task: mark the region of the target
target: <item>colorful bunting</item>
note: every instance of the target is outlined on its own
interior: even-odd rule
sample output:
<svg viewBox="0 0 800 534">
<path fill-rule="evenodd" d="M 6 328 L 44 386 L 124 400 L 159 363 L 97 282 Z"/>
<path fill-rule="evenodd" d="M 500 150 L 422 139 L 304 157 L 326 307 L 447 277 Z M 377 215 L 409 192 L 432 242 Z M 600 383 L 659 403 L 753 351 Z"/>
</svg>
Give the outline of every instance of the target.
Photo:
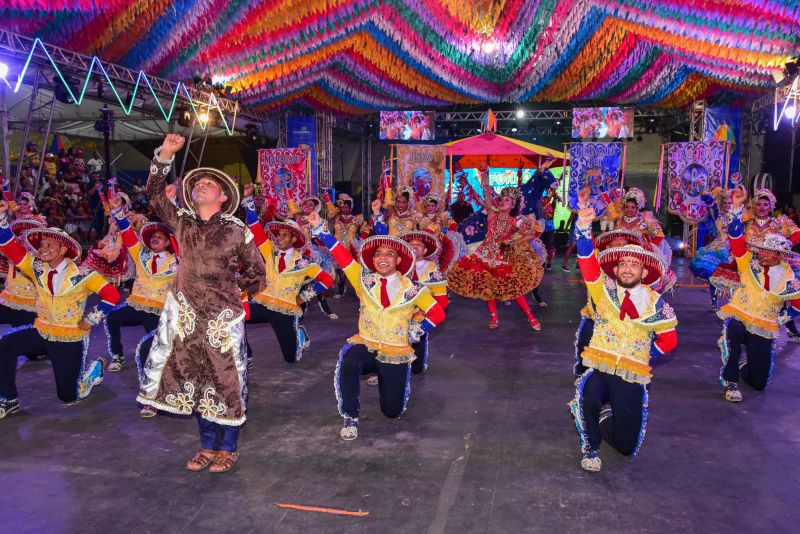
<svg viewBox="0 0 800 534">
<path fill-rule="evenodd" d="M 187 80 L 200 74 L 231 83 L 241 104 L 269 111 L 297 104 L 349 115 L 377 110 L 516 101 L 581 102 L 600 99 L 616 103 L 677 107 L 724 92 L 744 100 L 769 91 L 773 83 L 771 74 L 800 53 L 800 9 L 797 2 L 716 0 L 375 0 L 91 0 L 6 0 L 0 9 L 4 27 L 51 43 L 173 80 Z"/>
</svg>

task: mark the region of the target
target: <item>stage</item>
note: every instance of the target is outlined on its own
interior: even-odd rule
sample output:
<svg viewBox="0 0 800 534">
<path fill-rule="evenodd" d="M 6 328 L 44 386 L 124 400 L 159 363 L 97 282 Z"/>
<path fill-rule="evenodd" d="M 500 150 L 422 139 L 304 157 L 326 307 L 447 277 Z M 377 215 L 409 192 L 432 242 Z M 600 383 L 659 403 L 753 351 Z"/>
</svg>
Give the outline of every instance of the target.
<svg viewBox="0 0 800 534">
<path fill-rule="evenodd" d="M 743 387 L 744 402 L 737 406 L 724 401 L 718 383 L 720 322 L 708 309 L 708 295 L 702 289 L 684 288 L 668 299 L 678 313 L 679 348 L 654 368 L 646 440 L 634 461 L 602 447 L 603 471 L 595 475 L 581 470 L 578 438 L 566 405 L 573 395 L 574 337 L 585 295 L 577 271 L 561 273 L 559 258 L 541 286 L 550 308 L 534 308 L 544 331 L 531 332 L 517 306 L 499 306 L 500 329 L 489 332 L 484 303 L 453 297 L 445 325 L 432 335 L 428 374 L 413 377 L 409 411 L 396 421 L 380 414 L 376 389 L 362 381 L 362 413 L 358 440 L 346 443 L 337 436 L 341 423 L 334 396 L 333 373 L 340 346 L 355 330 L 356 302 L 352 295 L 330 301 L 340 320 L 331 322 L 314 306 L 305 322 L 313 343 L 298 365 L 284 363 L 270 325 L 256 325 L 248 331 L 257 358 L 251 375 L 249 417 L 240 442 L 241 460 L 228 474 L 190 473 L 183 466 L 199 445 L 196 421 L 170 416 L 140 419 L 135 401 L 136 373 L 131 357 L 122 373 L 110 373 L 85 402 L 66 407 L 57 400 L 50 363 L 19 360 L 18 383 L 22 411 L 0 422 L 2 433 L 0 531 L 19 534 L 31 532 L 175 533 L 180 532 L 416 533 L 629 532 L 791 532 L 800 521 L 800 447 L 797 346 L 780 337 L 773 383 L 765 395 Z M 369 512 L 365 518 L 277 508 L 275 502 Z M 101 328 L 93 330 L 90 357 L 105 356 L 106 340 Z M 143 329 L 125 328 L 124 342 L 129 357 Z M 686 262 L 676 262 L 679 276 Z"/>
</svg>

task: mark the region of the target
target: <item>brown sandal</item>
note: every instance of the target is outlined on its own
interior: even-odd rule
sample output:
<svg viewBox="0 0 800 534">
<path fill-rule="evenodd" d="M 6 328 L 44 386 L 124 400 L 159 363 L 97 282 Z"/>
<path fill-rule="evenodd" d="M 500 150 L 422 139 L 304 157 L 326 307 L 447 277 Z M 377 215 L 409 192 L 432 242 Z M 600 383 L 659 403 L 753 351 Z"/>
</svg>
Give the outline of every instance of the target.
<svg viewBox="0 0 800 534">
<path fill-rule="evenodd" d="M 216 451 L 201 448 L 196 455 L 189 460 L 186 464 L 186 469 L 192 471 L 201 471 L 210 465 L 217 457 L 220 453 Z"/>
<path fill-rule="evenodd" d="M 228 471 L 238 462 L 239 457 L 239 453 L 237 452 L 219 451 L 214 459 L 209 471 L 213 473 L 220 473 Z"/>
</svg>

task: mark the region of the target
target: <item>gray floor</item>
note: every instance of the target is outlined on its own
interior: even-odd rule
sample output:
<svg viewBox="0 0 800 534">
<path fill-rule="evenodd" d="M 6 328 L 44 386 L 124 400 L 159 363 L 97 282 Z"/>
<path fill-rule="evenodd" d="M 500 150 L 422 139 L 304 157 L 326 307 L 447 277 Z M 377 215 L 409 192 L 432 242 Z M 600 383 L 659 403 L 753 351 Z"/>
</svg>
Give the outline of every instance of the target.
<svg viewBox="0 0 800 534">
<path fill-rule="evenodd" d="M 715 380 L 720 364 L 716 343 L 721 323 L 707 310 L 707 295 L 698 289 L 681 289 L 671 299 L 679 317 L 679 349 L 656 368 L 645 444 L 633 462 L 603 447 L 604 472 L 593 475 L 580 471 L 577 437 L 565 405 L 573 393 L 573 339 L 584 288 L 566 281 L 577 276 L 554 270 L 542 285 L 551 307 L 536 310 L 545 330 L 532 333 L 516 306 L 500 306 L 500 329 L 488 332 L 483 303 L 454 298 L 446 325 L 432 337 L 430 372 L 413 380 L 409 411 L 399 420 L 388 420 L 379 412 L 376 389 L 363 386 L 361 436 L 348 444 L 339 439 L 332 379 L 337 352 L 346 337 L 354 332 L 355 300 L 330 300 L 341 318 L 330 322 L 315 307 L 306 322 L 314 342 L 301 363 L 291 366 L 282 361 L 270 326 L 255 326 L 250 335 L 258 355 L 251 382 L 250 420 L 241 438 L 242 459 L 234 472 L 222 475 L 188 473 L 182 466 L 198 445 L 195 422 L 166 416 L 144 421 L 137 416 L 134 368 L 110 375 L 83 404 L 66 408 L 57 401 L 49 363 L 23 362 L 17 375 L 23 412 L 0 422 L 0 487 L 4 488 L 0 514 L 0 532 L 240 532 L 516 533 L 521 532 L 795 532 L 800 519 L 800 446 L 797 348 L 792 344 L 779 348 L 774 381 L 766 395 L 745 389 L 742 405 L 724 403 Z M 369 517 L 357 518 L 278 509 L 277 502 L 369 511 Z M 91 355 L 101 355 L 106 341 L 100 331 L 93 333 Z M 141 330 L 129 327 L 125 334 L 126 346 L 133 348 Z"/>
</svg>

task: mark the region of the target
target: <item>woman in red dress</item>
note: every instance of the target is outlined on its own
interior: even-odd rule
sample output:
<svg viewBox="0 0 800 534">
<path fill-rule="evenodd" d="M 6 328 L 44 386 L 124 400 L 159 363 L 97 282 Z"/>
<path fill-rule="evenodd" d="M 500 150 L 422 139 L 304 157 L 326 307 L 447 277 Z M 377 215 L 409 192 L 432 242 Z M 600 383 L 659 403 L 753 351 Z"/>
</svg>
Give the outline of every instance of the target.
<svg viewBox="0 0 800 534">
<path fill-rule="evenodd" d="M 530 225 L 521 225 L 518 229 L 517 218 L 521 196 L 518 188 L 508 187 L 502 189 L 499 200 L 495 201 L 488 183 L 488 171 L 483 171 L 480 176 L 485 199 L 481 203 L 487 213 L 488 227 L 486 238 L 473 253 L 462 258 L 451 269 L 447 277 L 448 288 L 462 296 L 486 301 L 490 312 L 489 329 L 498 328 L 497 300 L 515 301 L 526 315 L 533 330 L 541 330 L 540 324 L 531 311 L 525 295 L 538 286 L 543 274 L 543 267 L 529 243 L 536 236 Z"/>
</svg>

